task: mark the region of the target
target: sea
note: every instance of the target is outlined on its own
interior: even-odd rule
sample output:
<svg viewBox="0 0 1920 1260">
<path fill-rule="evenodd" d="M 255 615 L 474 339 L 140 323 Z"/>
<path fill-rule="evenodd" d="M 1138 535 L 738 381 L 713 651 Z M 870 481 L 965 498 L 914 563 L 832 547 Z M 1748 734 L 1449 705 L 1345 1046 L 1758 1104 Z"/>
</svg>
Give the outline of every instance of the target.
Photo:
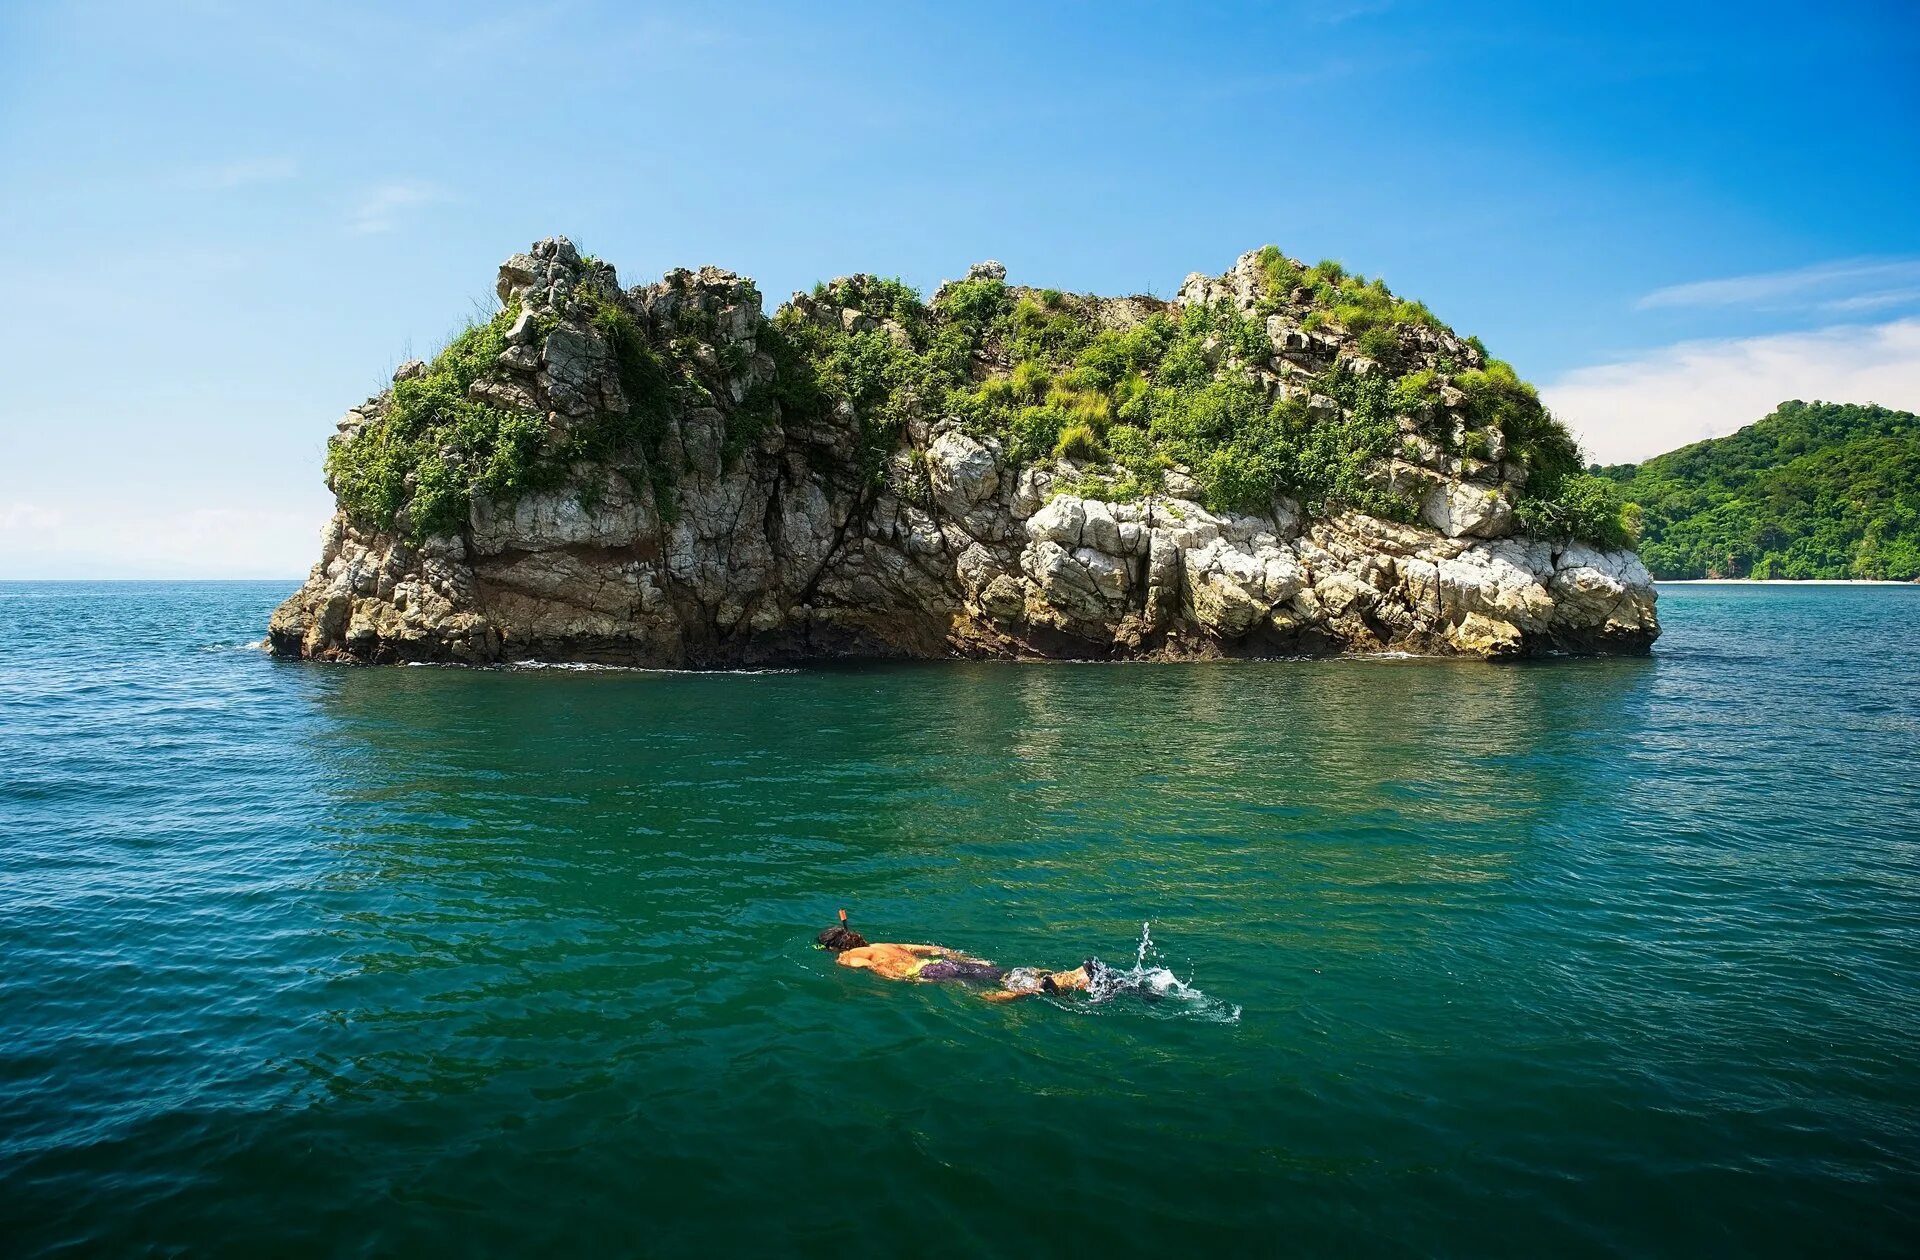
<svg viewBox="0 0 1920 1260">
<path fill-rule="evenodd" d="M 923 663 L 704 674 L 600 669 L 353 668 L 274 661 L 259 646 L 269 612 L 295 583 L 0 583 L 0 1254 L 133 1256 L 847 1255 L 1696 1256 L 1912 1255 L 1920 1220 L 1920 587 L 1673 586 L 1662 589 L 1664 636 L 1648 657 L 1497 664 L 1406 658 L 1159 664 Z M 1017 967 L 1103 963 L 1101 991 L 992 1004 L 962 985 L 890 983 L 835 963 L 813 940 L 841 908 L 869 940 L 935 944 Z"/>
</svg>

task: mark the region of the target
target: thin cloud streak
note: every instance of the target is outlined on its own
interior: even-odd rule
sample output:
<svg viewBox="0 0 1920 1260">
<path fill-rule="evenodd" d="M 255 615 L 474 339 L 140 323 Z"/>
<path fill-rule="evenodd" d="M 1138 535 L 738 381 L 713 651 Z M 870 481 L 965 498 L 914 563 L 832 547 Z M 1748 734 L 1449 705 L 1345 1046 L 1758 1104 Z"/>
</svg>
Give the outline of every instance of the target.
<svg viewBox="0 0 1920 1260">
<path fill-rule="evenodd" d="M 1635 462 L 1699 440 L 1726 435 L 1759 419 L 1786 399 L 1868 403 L 1920 410 L 1920 318 L 1906 318 L 1876 325 L 1850 325 L 1748 338 L 1689 341 L 1657 349 L 1634 359 L 1572 370 L 1541 390 L 1545 402 L 1580 437 L 1590 458 L 1603 463 Z"/>
<path fill-rule="evenodd" d="M 348 214 L 348 231 L 360 235 L 384 233 L 393 230 L 406 211 L 444 199 L 444 194 L 434 185 L 420 180 L 397 180 L 376 186 L 364 193 Z"/>
<path fill-rule="evenodd" d="M 1920 287 L 1875 292 L 1823 302 L 1820 307 L 1821 311 L 1837 314 L 1857 313 L 1878 310 L 1920 301 Z"/>
<path fill-rule="evenodd" d="M 1886 294 L 1888 285 L 1907 285 L 1920 280 L 1920 259 L 1867 259 L 1834 260 L 1801 268 L 1677 284 L 1652 291 L 1635 303 L 1638 310 L 1740 306 L 1771 308 L 1842 310 L 1864 290 Z"/>
</svg>

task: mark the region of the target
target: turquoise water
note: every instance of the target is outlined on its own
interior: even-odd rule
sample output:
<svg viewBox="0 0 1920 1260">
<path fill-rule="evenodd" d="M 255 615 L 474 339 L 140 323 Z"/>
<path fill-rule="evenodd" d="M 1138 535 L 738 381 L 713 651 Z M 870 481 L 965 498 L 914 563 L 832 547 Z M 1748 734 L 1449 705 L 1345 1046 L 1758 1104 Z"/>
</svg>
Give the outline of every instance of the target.
<svg viewBox="0 0 1920 1260">
<path fill-rule="evenodd" d="M 249 648 L 287 584 L 0 584 L 0 1233 L 7 1253 L 381 1254 L 676 1253 L 830 1254 L 1157 1253 L 1223 1244 L 1302 1255 L 1896 1254 L 1920 1231 L 1920 664 L 1911 645 L 1920 588 L 1667 588 L 1653 657 L 1506 667 L 1410 660 L 1107 666 L 957 664 L 715 676 L 561 671 L 356 670 L 274 662 Z M 935 940 L 1011 963 L 1133 962 L 1145 920 L 1162 963 L 1192 991 L 993 1006 L 947 986 L 893 986 L 834 966 L 808 942 L 842 904 L 873 939 Z"/>
</svg>

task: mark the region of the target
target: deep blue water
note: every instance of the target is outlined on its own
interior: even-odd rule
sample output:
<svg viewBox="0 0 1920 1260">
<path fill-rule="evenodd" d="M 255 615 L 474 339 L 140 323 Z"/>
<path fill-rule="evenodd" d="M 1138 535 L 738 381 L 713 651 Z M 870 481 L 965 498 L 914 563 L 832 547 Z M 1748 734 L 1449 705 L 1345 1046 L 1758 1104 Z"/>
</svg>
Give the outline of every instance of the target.
<svg viewBox="0 0 1920 1260">
<path fill-rule="evenodd" d="M 737 675 L 337 668 L 273 662 L 249 647 L 290 584 L 9 584 L 0 596 L 0 1253 L 286 1255 L 603 1253 L 1142 1254 L 1229 1245 L 1276 1255 L 1900 1255 L 1920 1232 L 1920 588 L 1663 587 L 1664 637 L 1650 658 L 1504 666 L 1409 660 L 1105 666 L 942 664 Z M 934 940 L 1010 963 L 1132 962 L 1144 922 L 1184 993 L 994 1006 L 950 987 L 890 985 L 835 967 L 808 942 L 842 904 L 873 939 Z"/>
</svg>

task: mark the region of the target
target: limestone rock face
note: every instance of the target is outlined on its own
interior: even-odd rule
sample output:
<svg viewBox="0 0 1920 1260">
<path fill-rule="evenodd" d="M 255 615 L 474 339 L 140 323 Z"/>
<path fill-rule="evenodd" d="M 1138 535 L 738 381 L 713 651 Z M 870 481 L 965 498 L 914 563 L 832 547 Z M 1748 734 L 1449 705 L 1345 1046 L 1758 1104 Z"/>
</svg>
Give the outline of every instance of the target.
<svg viewBox="0 0 1920 1260">
<path fill-rule="evenodd" d="M 1423 521 L 1450 537 L 1498 537 L 1508 532 L 1512 522 L 1511 508 L 1497 487 L 1471 482 L 1443 482 L 1433 486 L 1422 500 L 1421 513 Z"/>
<path fill-rule="evenodd" d="M 775 409 L 750 426 L 741 419 L 779 378 L 757 291 L 740 277 L 708 267 L 621 292 L 608 269 L 554 238 L 501 267 L 497 292 L 518 308 L 496 366 L 471 396 L 539 416 L 559 436 L 588 416 L 627 405 L 618 346 L 576 305 L 583 290 L 619 304 L 651 340 L 685 350 L 705 396 L 671 414 L 650 466 L 619 468 L 583 461 L 560 486 L 499 500 L 477 493 L 460 528 L 416 542 L 402 529 L 374 530 L 337 511 L 307 583 L 273 614 L 268 640 L 279 656 L 359 662 L 569 660 L 706 668 L 840 656 L 1214 657 L 1398 651 L 1504 658 L 1548 652 L 1642 652 L 1659 633 L 1651 577 L 1633 553 L 1513 535 L 1512 478 L 1499 466 L 1408 449 L 1399 477 L 1419 489 L 1417 524 L 1343 511 L 1316 517 L 1286 498 L 1253 515 L 1208 511 L 1184 468 L 1169 471 L 1159 492 L 1117 502 L 1080 492 L 1061 468 L 1015 464 L 999 440 L 968 431 L 957 418 L 910 425 L 877 474 L 860 466 L 861 418 L 844 405 L 802 418 Z M 1223 278 L 1191 277 L 1176 301 L 1252 300 L 1251 272 L 1243 265 Z M 1324 335 L 1279 322 L 1274 361 L 1325 353 Z M 795 297 L 797 317 L 840 324 L 869 317 L 818 298 Z M 349 412 L 335 441 L 350 441 L 389 404 L 385 394 Z M 1101 317 L 1125 322 L 1152 299 L 1122 299 Z M 971 273 L 997 281 L 1005 269 L 987 262 Z M 1497 461 L 1502 454 L 1491 436 L 1475 448 Z M 417 378 L 427 367 L 410 362 L 395 377 Z"/>
</svg>

